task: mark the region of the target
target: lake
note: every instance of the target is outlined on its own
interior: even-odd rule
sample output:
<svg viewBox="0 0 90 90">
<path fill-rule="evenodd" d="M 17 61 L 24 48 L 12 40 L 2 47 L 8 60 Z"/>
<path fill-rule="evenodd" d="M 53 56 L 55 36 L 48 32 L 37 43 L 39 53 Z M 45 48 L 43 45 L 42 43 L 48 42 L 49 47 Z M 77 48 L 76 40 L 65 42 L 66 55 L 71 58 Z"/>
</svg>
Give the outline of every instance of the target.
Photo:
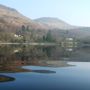
<svg viewBox="0 0 90 90">
<path fill-rule="evenodd" d="M 90 90 L 90 49 L 89 47 L 77 48 L 68 48 L 57 46 L 41 46 L 19 45 L 1 45 L 0 48 L 0 90 Z"/>
</svg>

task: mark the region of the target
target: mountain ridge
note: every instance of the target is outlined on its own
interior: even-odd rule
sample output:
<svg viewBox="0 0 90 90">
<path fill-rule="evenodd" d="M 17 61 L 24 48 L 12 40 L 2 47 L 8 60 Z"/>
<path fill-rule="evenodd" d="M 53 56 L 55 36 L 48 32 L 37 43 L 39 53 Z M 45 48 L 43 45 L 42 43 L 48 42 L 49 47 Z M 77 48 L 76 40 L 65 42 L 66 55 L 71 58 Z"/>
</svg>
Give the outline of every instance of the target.
<svg viewBox="0 0 90 90">
<path fill-rule="evenodd" d="M 39 39 L 42 39 L 44 35 L 45 37 L 47 33 L 47 31 L 52 30 L 53 37 L 58 40 L 59 39 L 63 38 L 63 36 L 67 35 L 65 34 L 68 30 L 69 34 L 68 36 L 71 37 L 73 37 L 80 40 L 80 39 L 85 38 L 87 39 L 87 35 L 89 39 L 90 35 L 90 27 L 86 28 L 88 27 L 74 26 L 69 24 L 65 22 L 64 21 L 54 17 L 43 17 L 38 19 L 34 19 L 34 20 L 27 17 L 23 15 L 16 10 L 12 8 L 6 7 L 8 6 L 0 5 L 0 35 L 2 35 L 1 32 L 4 31 L 2 32 L 6 31 L 8 34 L 9 32 L 14 34 L 22 30 L 22 27 L 24 24 L 25 28 L 28 26 L 30 30 L 36 31 L 34 33 L 34 37 L 37 37 L 35 38 L 39 37 Z M 29 34 L 30 36 L 30 31 Z"/>
<path fill-rule="evenodd" d="M 6 7 L 8 6 L 0 5 L 0 26 L 3 27 L 3 30 L 5 26 L 6 28 L 10 27 L 15 27 L 19 28 L 23 25 L 27 26 L 31 26 L 29 27 L 36 30 L 37 29 L 48 29 L 42 24 L 40 24 L 25 16 L 20 13 L 16 10 L 12 8 Z M 8 26 L 9 27 L 7 27 L 7 26 Z"/>
<path fill-rule="evenodd" d="M 28 24 L 31 28 L 36 30 L 37 29 L 43 29 L 47 30 L 52 29 L 64 29 L 62 30 L 66 29 L 64 30 L 69 29 L 73 29 L 77 27 L 72 25 L 71 25 L 62 20 L 59 19 L 55 17 L 45 17 L 34 19 L 34 20 L 27 17 L 18 12 L 16 9 L 8 7 L 9 6 L 5 6 L 0 4 L 0 13 L 1 11 L 0 16 L 0 23 L 3 23 L 1 21 L 8 23 L 8 25 L 11 24 L 9 25 L 17 26 L 17 27 L 21 26 L 25 24 L 27 26 Z"/>
<path fill-rule="evenodd" d="M 71 25 L 60 19 L 55 17 L 42 17 L 34 20 L 37 22 L 39 22 L 44 24 L 48 26 L 49 27 L 51 27 L 51 29 L 66 29 L 64 30 L 68 29 L 72 29 L 77 27 L 72 25 Z"/>
</svg>

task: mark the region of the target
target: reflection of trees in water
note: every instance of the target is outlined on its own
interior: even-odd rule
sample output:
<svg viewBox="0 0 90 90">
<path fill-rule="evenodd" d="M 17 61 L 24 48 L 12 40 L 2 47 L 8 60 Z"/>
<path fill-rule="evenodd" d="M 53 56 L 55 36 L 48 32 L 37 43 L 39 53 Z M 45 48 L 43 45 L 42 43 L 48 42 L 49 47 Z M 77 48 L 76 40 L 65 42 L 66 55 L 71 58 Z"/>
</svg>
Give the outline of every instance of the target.
<svg viewBox="0 0 90 90">
<path fill-rule="evenodd" d="M 31 46 L 32 47 L 23 46 L 21 52 L 19 52 L 19 57 L 20 55 L 22 60 L 26 60 L 31 58 L 32 59 L 41 59 L 39 60 L 43 59 L 47 58 L 46 59 L 50 57 L 52 52 L 53 47 L 52 49 L 52 47 L 47 47 L 35 46 L 37 47 L 33 46 L 35 47 Z"/>
<path fill-rule="evenodd" d="M 9 65 L 18 65 L 16 66 L 21 65 L 25 65 L 25 64 L 29 65 L 33 63 L 34 64 L 38 64 L 38 61 L 41 60 L 64 60 L 61 58 L 67 57 L 71 57 L 69 56 L 73 53 L 71 52 L 65 51 L 65 49 L 59 47 L 49 46 L 33 46 L 25 45 L 17 46 L 19 45 L 13 46 L 8 45 L 4 46 L 1 46 L 0 49 L 0 65 L 4 65 L 2 66 Z"/>
<path fill-rule="evenodd" d="M 64 63 L 59 62 L 59 63 L 54 60 L 53 59 L 54 56 L 58 54 L 56 53 L 59 53 L 59 58 L 60 56 L 61 58 L 61 54 L 60 53 L 62 52 L 61 48 L 60 51 L 61 52 L 57 52 L 59 49 L 55 48 L 48 46 L 50 47 L 46 46 L 43 47 L 39 46 L 34 47 L 36 46 L 31 46 L 25 45 L 27 46 L 14 46 L 16 47 L 12 46 L 8 46 L 2 47 L 0 49 L 0 72 L 10 72 L 8 73 L 13 72 L 11 73 L 18 72 L 29 72 L 44 73 L 55 73 L 54 71 L 46 70 L 35 70 L 29 69 L 31 70 L 21 68 L 21 66 L 27 65 L 40 66 L 46 66 L 57 67 L 64 66 L 68 66 L 66 62 Z M 52 58 L 52 59 L 49 58 L 53 57 Z M 51 61 L 53 62 L 50 62 Z"/>
<path fill-rule="evenodd" d="M 30 47 L 26 46 L 22 46 L 22 51 L 18 54 L 20 55 L 22 60 L 27 60 L 31 58 L 32 59 L 41 59 L 39 60 L 43 59 L 47 58 L 45 59 L 49 58 L 52 52 L 50 51 L 54 48 L 50 47 L 46 47 L 38 46 L 32 46 Z"/>
<path fill-rule="evenodd" d="M 55 50 L 55 47 L 49 47 L 51 46 L 47 47 L 42 47 L 43 52 L 45 52 L 48 57 L 50 57 L 53 51 L 54 48 Z"/>
</svg>

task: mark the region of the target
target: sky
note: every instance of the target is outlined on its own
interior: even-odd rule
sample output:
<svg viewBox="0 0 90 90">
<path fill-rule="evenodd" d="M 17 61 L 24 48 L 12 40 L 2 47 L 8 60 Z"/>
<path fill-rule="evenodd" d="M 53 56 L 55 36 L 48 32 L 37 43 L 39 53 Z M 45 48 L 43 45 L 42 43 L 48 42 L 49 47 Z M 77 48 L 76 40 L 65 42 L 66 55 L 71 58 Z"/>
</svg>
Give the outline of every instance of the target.
<svg viewBox="0 0 90 90">
<path fill-rule="evenodd" d="M 60 19 L 72 25 L 83 26 L 90 26 L 90 0 L 0 0 L 0 4 L 2 4 L 16 9 L 21 13 L 26 16 L 32 19 L 34 19 L 42 17 L 55 17 Z"/>
</svg>

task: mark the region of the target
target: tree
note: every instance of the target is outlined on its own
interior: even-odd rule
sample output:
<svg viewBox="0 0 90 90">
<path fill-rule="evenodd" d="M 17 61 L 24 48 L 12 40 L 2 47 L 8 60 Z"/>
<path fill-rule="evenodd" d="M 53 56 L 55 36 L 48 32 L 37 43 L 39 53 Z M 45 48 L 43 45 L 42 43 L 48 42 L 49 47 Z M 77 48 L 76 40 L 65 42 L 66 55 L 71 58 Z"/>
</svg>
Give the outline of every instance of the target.
<svg viewBox="0 0 90 90">
<path fill-rule="evenodd" d="M 49 42 L 53 42 L 54 41 L 52 36 L 51 33 L 50 29 L 47 33 L 46 37 L 46 41 Z"/>
<path fill-rule="evenodd" d="M 23 37 L 23 42 L 26 42 L 26 36 L 25 38 L 26 30 L 26 29 L 24 25 L 22 25 L 21 29 L 22 27 L 21 32 L 21 33 Z"/>
</svg>

